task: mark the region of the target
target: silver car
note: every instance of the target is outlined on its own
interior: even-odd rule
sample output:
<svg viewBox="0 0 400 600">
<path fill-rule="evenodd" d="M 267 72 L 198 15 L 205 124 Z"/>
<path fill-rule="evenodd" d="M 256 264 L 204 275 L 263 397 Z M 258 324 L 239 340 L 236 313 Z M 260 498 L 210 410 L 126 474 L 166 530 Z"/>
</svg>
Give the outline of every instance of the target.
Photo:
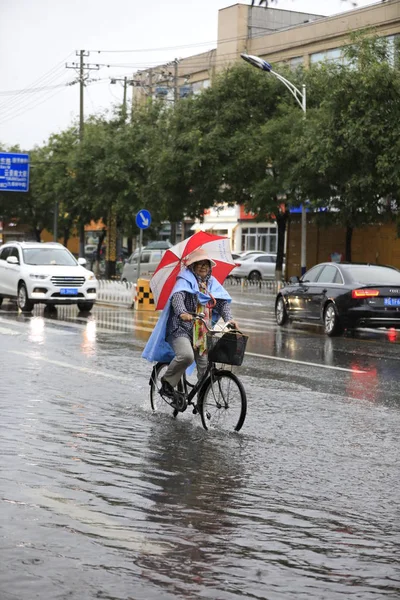
<svg viewBox="0 0 400 600">
<path fill-rule="evenodd" d="M 235 260 L 237 266 L 231 271 L 230 276 L 240 278 L 246 278 L 255 281 L 259 281 L 262 279 L 275 279 L 276 261 L 276 254 L 271 254 L 261 253 L 259 254 L 250 254 L 244 257 Z M 283 272 L 285 268 L 285 265 L 283 265 Z"/>
<path fill-rule="evenodd" d="M 146 248 L 141 251 L 140 277 L 150 278 L 155 271 L 165 251 L 164 249 L 148 249 Z M 138 277 L 138 258 L 139 254 L 136 250 L 124 264 L 121 276 L 121 281 L 136 282 Z"/>
</svg>

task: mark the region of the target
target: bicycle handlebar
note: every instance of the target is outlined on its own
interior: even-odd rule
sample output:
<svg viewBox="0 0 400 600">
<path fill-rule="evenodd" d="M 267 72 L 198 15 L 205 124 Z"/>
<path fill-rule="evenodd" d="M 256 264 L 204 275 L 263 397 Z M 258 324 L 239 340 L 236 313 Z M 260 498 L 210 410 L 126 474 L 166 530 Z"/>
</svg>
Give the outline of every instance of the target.
<svg viewBox="0 0 400 600">
<path fill-rule="evenodd" d="M 198 320 L 202 321 L 206 328 L 209 333 L 217 333 L 223 331 L 225 328 L 236 331 L 240 334 L 239 330 L 236 330 L 234 325 L 230 323 L 225 323 L 221 330 L 214 330 L 210 328 L 205 320 L 205 314 L 203 313 L 194 313 L 188 312 L 187 314 L 193 316 L 194 320 Z"/>
</svg>

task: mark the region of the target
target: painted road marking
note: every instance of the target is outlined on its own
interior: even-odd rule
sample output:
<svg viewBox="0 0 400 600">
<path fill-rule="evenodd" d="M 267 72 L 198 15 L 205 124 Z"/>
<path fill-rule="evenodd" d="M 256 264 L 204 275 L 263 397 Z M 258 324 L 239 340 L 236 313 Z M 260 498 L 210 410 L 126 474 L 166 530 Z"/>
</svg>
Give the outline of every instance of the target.
<svg viewBox="0 0 400 600">
<path fill-rule="evenodd" d="M 89 374 L 90 375 L 108 377 L 106 378 L 133 383 L 132 382 L 133 377 L 128 378 L 128 377 L 118 374 L 111 373 L 103 371 L 95 370 L 91 368 L 87 367 L 83 367 L 71 364 L 63 361 L 59 361 L 36 355 L 31 353 L 18 351 L 14 350 L 9 350 L 8 353 L 23 356 L 33 360 L 37 360 L 65 368 L 72 369 L 80 372 Z"/>
<path fill-rule="evenodd" d="M 65 368 L 67 368 L 91 375 L 100 376 L 120 381 L 131 382 L 133 378 L 117 374 L 97 370 L 87 367 L 83 367 L 75 365 L 62 361 L 58 361 L 44 357 L 25 352 L 10 350 L 9 353 L 11 353 L 29 358 L 35 360 L 39 360 L 51 364 Z M 256 357 L 291 363 L 309 366 L 360 374 L 365 374 L 366 371 L 355 369 L 350 369 L 332 366 L 309 362 L 301 361 L 273 356 L 247 352 L 246 355 Z"/>
<path fill-rule="evenodd" d="M 356 369 L 346 368 L 334 366 L 326 365 L 318 363 L 309 362 L 291 359 L 269 355 L 258 354 L 256 353 L 246 352 L 246 356 L 250 356 L 264 358 L 279 361 L 287 362 L 296 364 L 301 365 L 324 368 L 327 369 L 336 370 L 354 373 L 363 374 L 367 373 L 367 371 Z"/>
</svg>

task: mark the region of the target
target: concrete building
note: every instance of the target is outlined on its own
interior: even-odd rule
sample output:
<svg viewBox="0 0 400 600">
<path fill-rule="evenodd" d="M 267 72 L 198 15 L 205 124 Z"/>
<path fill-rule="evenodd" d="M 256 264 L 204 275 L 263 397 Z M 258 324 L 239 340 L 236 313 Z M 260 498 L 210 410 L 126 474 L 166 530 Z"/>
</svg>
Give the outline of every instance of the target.
<svg viewBox="0 0 400 600">
<path fill-rule="evenodd" d="M 161 97 L 170 102 L 198 93 L 212 84 L 213 79 L 218 72 L 239 60 L 242 52 L 259 56 L 276 65 L 287 64 L 294 68 L 301 65 L 306 68 L 321 61 L 343 61 L 343 47 L 349 43 L 352 32 L 370 28 L 380 35 L 388 38 L 394 53 L 396 46 L 395 41 L 400 35 L 400 0 L 389 0 L 328 17 L 320 15 L 240 4 L 236 4 L 220 10 L 218 14 L 218 38 L 216 48 L 206 52 L 140 72 L 135 77 L 139 83 L 133 89 L 133 101 L 139 102 L 150 96 Z M 276 242 L 275 224 L 269 221 L 257 222 L 239 207 L 234 208 L 221 206 L 204 215 L 204 222 L 192 224 L 191 231 L 203 228 L 230 236 L 233 250 L 266 249 L 272 251 Z"/>
<path fill-rule="evenodd" d="M 332 16 L 326 16 L 279 9 L 236 4 L 218 11 L 218 36 L 216 48 L 203 53 L 170 62 L 150 69 L 138 72 L 135 76 L 136 85 L 133 89 L 133 101 L 140 101 L 149 96 L 163 97 L 169 102 L 199 92 L 210 85 L 216 73 L 238 60 L 242 52 L 260 56 L 275 64 L 288 64 L 295 67 L 301 65 L 306 67 L 325 60 L 336 61 L 343 60 L 342 47 L 349 43 L 350 35 L 355 31 L 371 28 L 378 34 L 388 38 L 393 47 L 395 38 L 400 35 L 400 0 L 389 0 Z"/>
</svg>

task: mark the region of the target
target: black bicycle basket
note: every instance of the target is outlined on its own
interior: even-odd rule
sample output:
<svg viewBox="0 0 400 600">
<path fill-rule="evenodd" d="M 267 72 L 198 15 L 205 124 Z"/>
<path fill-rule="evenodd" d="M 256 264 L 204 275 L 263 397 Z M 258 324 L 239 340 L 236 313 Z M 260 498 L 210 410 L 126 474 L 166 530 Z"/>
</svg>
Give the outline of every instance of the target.
<svg viewBox="0 0 400 600">
<path fill-rule="evenodd" d="M 210 362 L 220 363 L 238 366 L 242 364 L 245 352 L 248 337 L 239 332 L 227 332 L 223 333 L 217 332 L 207 333 L 207 338 L 208 358 Z"/>
</svg>

